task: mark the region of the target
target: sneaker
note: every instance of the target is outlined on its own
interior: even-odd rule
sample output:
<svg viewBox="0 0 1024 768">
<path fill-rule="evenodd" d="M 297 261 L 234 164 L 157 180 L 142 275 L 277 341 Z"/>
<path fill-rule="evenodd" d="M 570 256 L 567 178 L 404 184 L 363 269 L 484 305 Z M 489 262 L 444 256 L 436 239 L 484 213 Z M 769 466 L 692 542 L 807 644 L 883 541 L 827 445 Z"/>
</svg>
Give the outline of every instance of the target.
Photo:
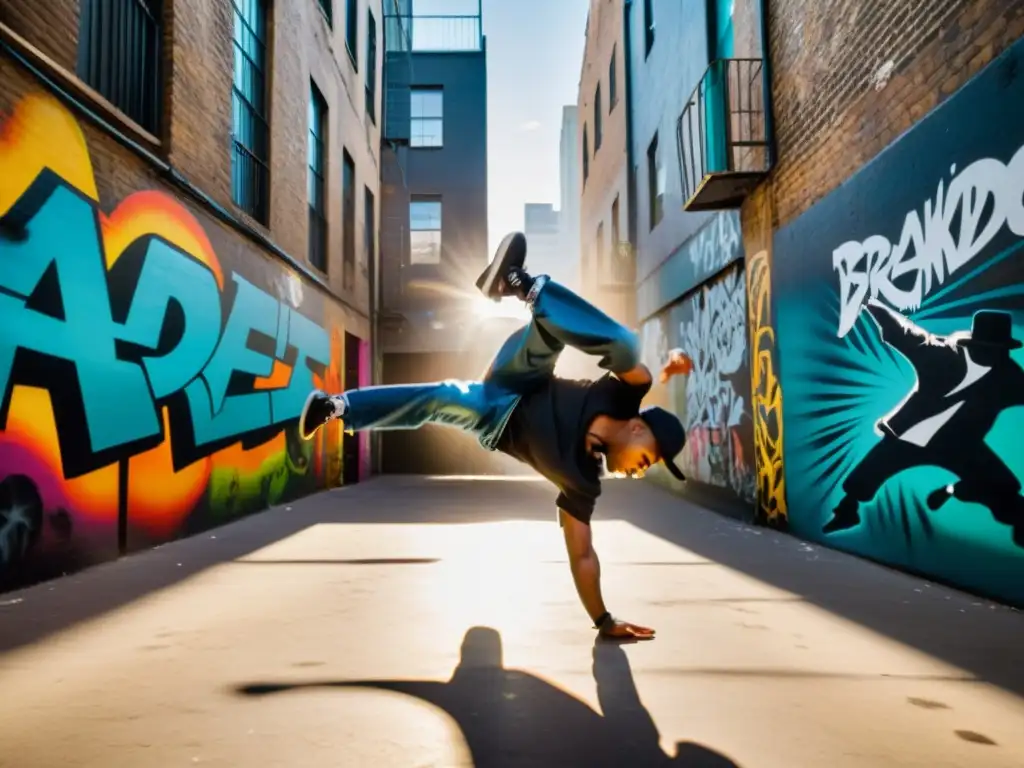
<svg viewBox="0 0 1024 768">
<path fill-rule="evenodd" d="M 476 286 L 489 299 L 497 301 L 506 296 L 526 296 L 522 288 L 529 289 L 527 283 L 532 282 L 523 269 L 527 251 L 526 237 L 518 231 L 506 236 L 499 245 L 490 263 L 476 281 Z"/>
<path fill-rule="evenodd" d="M 344 401 L 338 397 L 332 397 L 319 390 L 314 390 L 307 398 L 299 418 L 299 432 L 303 440 L 310 440 L 319 428 L 335 418 L 341 418 L 344 414 Z"/>
</svg>

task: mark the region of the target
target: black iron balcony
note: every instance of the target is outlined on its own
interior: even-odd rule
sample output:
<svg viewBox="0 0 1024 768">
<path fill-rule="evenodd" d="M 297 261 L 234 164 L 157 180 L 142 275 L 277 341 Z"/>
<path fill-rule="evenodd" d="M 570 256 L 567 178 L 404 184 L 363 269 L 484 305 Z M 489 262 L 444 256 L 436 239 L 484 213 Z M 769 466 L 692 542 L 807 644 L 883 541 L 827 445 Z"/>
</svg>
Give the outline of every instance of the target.
<svg viewBox="0 0 1024 768">
<path fill-rule="evenodd" d="M 769 172 L 769 137 L 765 117 L 765 86 L 762 59 L 722 59 L 711 62 L 677 121 L 677 140 L 684 204 L 687 211 L 719 210 L 738 207 Z"/>
</svg>

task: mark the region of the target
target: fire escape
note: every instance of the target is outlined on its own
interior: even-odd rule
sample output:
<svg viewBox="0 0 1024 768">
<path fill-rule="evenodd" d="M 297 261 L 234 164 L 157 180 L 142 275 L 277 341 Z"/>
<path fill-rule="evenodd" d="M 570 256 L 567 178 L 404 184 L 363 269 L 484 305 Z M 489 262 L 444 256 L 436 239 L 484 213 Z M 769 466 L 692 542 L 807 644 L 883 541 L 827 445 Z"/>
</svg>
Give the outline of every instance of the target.
<svg viewBox="0 0 1024 768">
<path fill-rule="evenodd" d="M 765 107 L 766 83 L 763 59 L 726 58 L 712 61 L 692 93 L 677 122 L 677 142 L 684 206 L 687 211 L 704 211 L 737 208 L 771 170 L 770 127 Z"/>
</svg>

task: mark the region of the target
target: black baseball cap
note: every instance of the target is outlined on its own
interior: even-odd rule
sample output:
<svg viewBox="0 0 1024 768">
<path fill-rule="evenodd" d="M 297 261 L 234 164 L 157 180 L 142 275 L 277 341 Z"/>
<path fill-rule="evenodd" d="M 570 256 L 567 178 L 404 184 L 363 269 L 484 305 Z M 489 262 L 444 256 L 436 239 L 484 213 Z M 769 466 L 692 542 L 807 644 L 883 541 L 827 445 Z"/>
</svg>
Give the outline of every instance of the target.
<svg viewBox="0 0 1024 768">
<path fill-rule="evenodd" d="M 685 481 L 686 477 L 673 461 L 684 447 L 686 439 L 685 431 L 680 421 L 676 415 L 658 406 L 651 406 L 641 410 L 638 415 L 649 427 L 655 439 L 663 462 L 670 473 L 679 480 Z"/>
</svg>

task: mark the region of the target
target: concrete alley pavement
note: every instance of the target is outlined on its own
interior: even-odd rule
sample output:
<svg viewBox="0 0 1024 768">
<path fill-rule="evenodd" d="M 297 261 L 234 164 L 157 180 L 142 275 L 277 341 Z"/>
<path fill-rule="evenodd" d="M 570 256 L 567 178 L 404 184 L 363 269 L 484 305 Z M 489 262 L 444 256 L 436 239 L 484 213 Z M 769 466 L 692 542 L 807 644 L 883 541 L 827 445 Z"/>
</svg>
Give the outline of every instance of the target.
<svg viewBox="0 0 1024 768">
<path fill-rule="evenodd" d="M 655 641 L 622 645 L 598 643 L 575 594 L 554 512 L 552 488 L 534 479 L 383 478 L 326 493 L 57 581 L 0 597 L 0 767 L 331 766 L 370 768 L 441 766 L 740 766 L 744 768 L 876 766 L 1020 766 L 1024 761 L 1024 617 L 1015 611 L 765 529 L 757 529 L 701 510 L 647 483 L 608 481 L 593 523 L 607 602 L 617 616 L 658 629 Z"/>
</svg>

